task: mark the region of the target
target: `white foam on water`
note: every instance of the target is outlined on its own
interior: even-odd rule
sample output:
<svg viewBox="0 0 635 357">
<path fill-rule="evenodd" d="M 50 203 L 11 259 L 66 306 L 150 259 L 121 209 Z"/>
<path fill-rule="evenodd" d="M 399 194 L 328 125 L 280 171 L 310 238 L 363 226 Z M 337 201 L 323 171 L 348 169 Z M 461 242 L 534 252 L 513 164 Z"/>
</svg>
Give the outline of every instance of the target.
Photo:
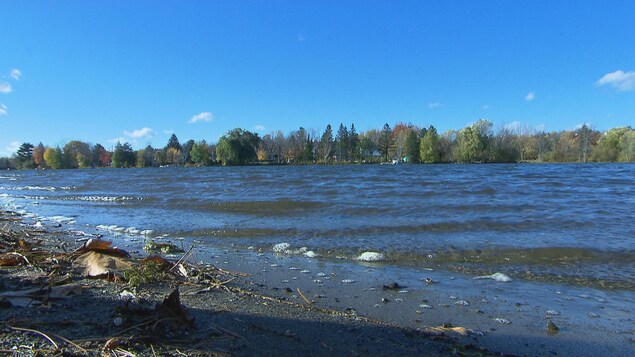
<svg viewBox="0 0 635 357">
<path fill-rule="evenodd" d="M 76 223 L 74 219 L 74 218 L 67 217 L 63 216 L 51 216 L 50 217 L 46 217 L 42 218 L 44 219 L 62 224 L 63 223 L 69 224 L 73 224 Z"/>
<path fill-rule="evenodd" d="M 359 256 L 355 259 L 359 261 L 372 262 L 384 261 L 386 259 L 385 258 L 384 254 L 376 252 L 364 252 Z"/>
<path fill-rule="evenodd" d="M 513 280 L 507 275 L 499 272 L 498 272 L 491 275 L 478 276 L 473 278 L 474 279 L 489 279 L 500 282 L 509 282 Z"/>
<path fill-rule="evenodd" d="M 314 258 L 318 257 L 318 254 L 311 250 L 306 252 L 305 251 L 304 256 L 305 256 L 309 258 Z"/>
<path fill-rule="evenodd" d="M 273 246 L 273 248 L 272 248 L 275 253 L 284 253 L 289 250 L 289 248 L 292 246 L 288 243 L 278 243 Z"/>
</svg>

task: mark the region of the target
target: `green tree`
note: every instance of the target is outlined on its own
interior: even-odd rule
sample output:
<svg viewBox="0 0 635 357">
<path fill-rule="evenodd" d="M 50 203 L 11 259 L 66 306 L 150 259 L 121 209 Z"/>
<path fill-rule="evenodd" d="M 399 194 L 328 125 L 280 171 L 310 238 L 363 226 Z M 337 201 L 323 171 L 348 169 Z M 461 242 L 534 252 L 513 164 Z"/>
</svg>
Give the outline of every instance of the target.
<svg viewBox="0 0 635 357">
<path fill-rule="evenodd" d="M 181 157 L 181 162 L 184 164 L 189 164 L 193 163 L 191 157 L 191 151 L 196 141 L 192 140 L 188 140 L 183 146 L 182 144 Z"/>
<path fill-rule="evenodd" d="M 248 163 L 257 159 L 257 150 L 260 140 L 259 135 L 243 129 L 236 128 L 221 137 L 217 145 L 216 151 L 218 160 L 220 160 L 223 165 L 243 165 Z"/>
<path fill-rule="evenodd" d="M 86 168 L 91 166 L 91 152 L 90 147 L 87 143 L 75 140 L 69 142 L 64 146 L 63 151 L 65 164 L 65 168 Z"/>
<path fill-rule="evenodd" d="M 19 148 L 16 153 L 16 160 L 19 168 L 24 169 L 30 169 L 35 168 L 35 163 L 33 159 L 33 152 L 34 146 L 29 143 L 23 143 Z"/>
<path fill-rule="evenodd" d="M 387 122 L 383 127 L 381 131 L 381 135 L 379 138 L 378 147 L 381 154 L 384 162 L 388 161 L 390 151 L 393 145 L 392 135 L 393 131 Z"/>
<path fill-rule="evenodd" d="M 420 142 L 420 159 L 422 163 L 436 163 L 440 162 L 439 140 L 439 136 L 435 127 L 431 125 L 426 131 Z"/>
<path fill-rule="evenodd" d="M 411 129 L 407 131 L 406 137 L 405 150 L 405 155 L 410 163 L 420 163 L 420 144 L 421 140 L 419 136 L 418 131 L 413 128 L 409 128 Z"/>
<path fill-rule="evenodd" d="M 490 144 L 492 137 L 492 123 L 486 120 L 480 119 L 479 121 L 459 131 L 457 139 L 458 141 L 458 148 L 459 160 L 462 162 L 467 162 L 486 161 L 490 159 Z"/>
<path fill-rule="evenodd" d="M 212 160 L 212 152 L 210 146 L 203 140 L 193 144 L 190 153 L 191 159 L 194 164 L 198 165 L 207 166 L 211 164 Z"/>
<path fill-rule="evenodd" d="M 129 168 L 135 166 L 136 157 L 135 153 L 129 143 L 122 144 L 119 142 L 117 142 L 114 152 L 112 156 L 112 166 L 116 168 Z"/>
</svg>

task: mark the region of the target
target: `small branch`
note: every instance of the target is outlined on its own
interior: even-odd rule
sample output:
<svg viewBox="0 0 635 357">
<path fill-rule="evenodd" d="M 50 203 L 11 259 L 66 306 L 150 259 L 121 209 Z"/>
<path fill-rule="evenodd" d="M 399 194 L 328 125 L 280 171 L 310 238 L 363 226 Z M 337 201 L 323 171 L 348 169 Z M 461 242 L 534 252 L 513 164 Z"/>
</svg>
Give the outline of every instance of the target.
<svg viewBox="0 0 635 357">
<path fill-rule="evenodd" d="M 300 289 L 301 288 L 296 288 L 297 291 L 300 296 L 306 303 L 310 305 L 311 304 L 313 303 L 307 299 L 305 295 L 304 295 Z"/>
<path fill-rule="evenodd" d="M 44 333 L 40 331 L 32 329 L 23 328 L 17 327 L 11 327 L 11 329 L 19 331 L 22 331 L 34 333 L 39 335 L 45 338 L 54 346 L 56 350 L 60 348 L 59 347 L 53 339 Z"/>
</svg>

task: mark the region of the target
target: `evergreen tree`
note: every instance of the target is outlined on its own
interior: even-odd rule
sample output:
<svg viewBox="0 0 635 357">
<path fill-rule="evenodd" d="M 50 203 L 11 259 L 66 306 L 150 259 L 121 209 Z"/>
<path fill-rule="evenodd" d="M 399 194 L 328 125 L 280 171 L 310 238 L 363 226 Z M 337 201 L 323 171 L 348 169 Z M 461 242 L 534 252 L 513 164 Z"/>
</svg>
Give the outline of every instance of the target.
<svg viewBox="0 0 635 357">
<path fill-rule="evenodd" d="M 19 148 L 16 153 L 16 160 L 18 164 L 19 168 L 26 169 L 30 169 L 35 167 L 35 163 L 33 159 L 33 152 L 34 146 L 29 143 L 23 143 Z"/>
<path fill-rule="evenodd" d="M 350 136 L 349 134 L 350 139 L 349 148 L 349 156 L 352 160 L 356 161 L 360 160 L 360 156 L 359 143 L 360 141 L 358 133 L 356 132 L 355 125 L 351 123 Z"/>
<path fill-rule="evenodd" d="M 388 161 L 389 152 L 393 144 L 392 141 L 392 130 L 387 122 L 383 127 L 381 131 L 381 135 L 379 138 L 378 147 L 384 161 Z"/>
<path fill-rule="evenodd" d="M 328 124 L 324 132 L 318 145 L 319 160 L 323 162 L 327 162 L 331 159 L 333 152 L 334 142 L 332 128 L 330 124 Z"/>
<path fill-rule="evenodd" d="M 173 148 L 180 151 L 182 150 L 182 147 L 176 135 L 174 134 L 172 134 L 168 141 L 168 142 L 165 148 L 166 152 L 168 148 Z"/>
<path fill-rule="evenodd" d="M 336 139 L 336 148 L 338 155 L 338 161 L 348 161 L 348 156 L 350 144 L 350 139 L 348 130 L 346 126 L 341 123 L 339 127 Z"/>
</svg>

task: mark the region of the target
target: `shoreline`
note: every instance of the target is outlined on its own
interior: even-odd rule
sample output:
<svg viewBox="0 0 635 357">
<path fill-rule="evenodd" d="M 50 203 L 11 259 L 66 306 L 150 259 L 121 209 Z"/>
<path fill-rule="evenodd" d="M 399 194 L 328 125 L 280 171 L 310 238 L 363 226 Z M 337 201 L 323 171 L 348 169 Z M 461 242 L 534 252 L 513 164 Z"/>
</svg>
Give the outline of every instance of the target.
<svg viewBox="0 0 635 357">
<path fill-rule="evenodd" d="M 218 352 L 228 352 L 234 355 L 292 354 L 300 351 L 318 354 L 352 354 L 395 355 L 422 353 L 429 355 L 446 355 L 456 353 L 495 354 L 489 351 L 517 355 L 630 355 L 635 353 L 635 332 L 620 327 L 633 321 L 628 314 L 610 319 L 606 315 L 619 313 L 601 308 L 607 299 L 598 291 L 571 288 L 564 292 L 553 291 L 548 301 L 544 300 L 548 285 L 517 281 L 503 283 L 487 280 L 474 280 L 455 274 L 439 271 L 422 272 L 434 282 L 427 284 L 407 270 L 376 263 L 356 263 L 340 264 L 325 260 L 253 251 L 196 249 L 191 260 L 228 271 L 243 272 L 231 281 L 233 291 L 213 290 L 204 293 L 189 295 L 201 289 L 181 289 L 182 304 L 192 310 L 198 325 L 209 323 L 217 330 L 227 329 L 233 337 L 221 336 L 222 343 L 214 345 Z M 78 283 L 93 286 L 86 294 L 67 300 L 81 317 L 81 307 L 73 303 L 78 298 L 83 301 L 89 293 L 106 307 L 98 314 L 103 331 L 115 332 L 112 323 L 103 319 L 123 302 L 119 295 L 126 285 L 79 278 Z M 157 303 L 170 292 L 170 284 L 140 286 L 140 295 Z M 42 234 L 52 241 L 67 245 L 70 250 L 82 245 L 60 227 Z M 12 307 L 0 310 L 4 321 L 39 309 Z M 32 228 L 27 222 L 12 221 L 9 226 L 22 234 Z M 19 268 L 8 275 L 6 269 L 2 267 L 2 286 L 7 287 Z M 368 341 L 384 341 L 378 344 L 347 346 L 361 336 Z M 48 311 L 49 317 L 64 320 L 64 313 L 54 307 Z M 307 349 L 305 343 L 322 338 L 320 344 Z M 548 331 L 548 321 L 554 322 L 560 331 Z M 63 331 L 56 333 L 72 340 L 79 339 L 76 335 L 65 336 Z M 8 336 L 25 335 L 10 330 Z M 188 331 L 189 336 L 199 335 L 200 331 Z M 393 290 L 382 286 L 396 283 Z M 390 342 L 385 342 L 385 336 L 391 336 Z M 178 260 L 178 253 L 170 259 Z M 18 312 L 14 309 L 32 309 Z M 91 293 L 99 288 L 100 294 Z"/>
<path fill-rule="evenodd" d="M 300 353 L 307 355 L 411 355 L 421 354 L 439 356 L 460 353 L 464 355 L 488 355 L 492 353 L 473 344 L 465 344 L 451 336 L 429 333 L 356 315 L 350 311 L 325 308 L 288 298 L 280 298 L 259 292 L 259 284 L 246 274 L 223 271 L 227 284 L 214 287 L 204 283 L 196 284 L 186 281 L 170 281 L 145 284 L 132 288 L 125 284 L 97 279 L 88 279 L 66 270 L 68 253 L 76 248 L 75 237 L 67 235 L 61 230 L 33 230 L 19 218 L 0 211 L 0 253 L 3 259 L 11 255 L 18 245 L 32 247 L 18 254 L 27 260 L 17 266 L 0 268 L 0 284 L 2 291 L 0 314 L 0 353 L 26 355 L 127 355 L 143 356 L 168 355 L 208 356 L 294 355 Z M 159 310 L 176 286 L 179 290 L 181 307 L 187 323 L 164 324 L 165 318 L 143 322 L 143 312 Z M 54 298 L 51 287 L 58 287 L 50 282 L 56 271 L 49 272 L 52 258 L 64 273 L 64 285 L 73 284 L 75 293 Z M 28 306 L 19 307 L 11 294 L 34 289 L 40 291 L 48 290 L 47 299 L 29 298 Z M 47 257 L 37 262 L 34 254 Z"/>
</svg>

